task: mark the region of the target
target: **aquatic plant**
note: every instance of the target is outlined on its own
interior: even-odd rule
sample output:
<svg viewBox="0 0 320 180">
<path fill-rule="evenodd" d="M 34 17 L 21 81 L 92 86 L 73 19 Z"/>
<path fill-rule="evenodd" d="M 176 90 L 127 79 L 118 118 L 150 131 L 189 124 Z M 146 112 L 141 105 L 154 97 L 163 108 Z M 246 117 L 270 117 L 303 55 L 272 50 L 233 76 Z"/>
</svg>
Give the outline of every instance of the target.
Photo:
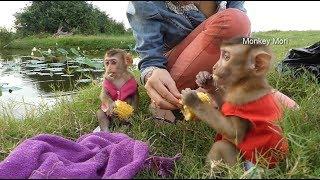
<svg viewBox="0 0 320 180">
<path fill-rule="evenodd" d="M 102 61 L 97 61 L 90 58 L 86 55 L 85 56 L 84 51 L 81 51 L 80 47 L 74 48 L 70 48 L 69 52 L 65 49 L 61 47 L 56 43 L 55 47 L 54 48 L 50 48 L 47 50 L 42 50 L 44 49 L 34 47 L 31 51 L 31 55 L 32 57 L 36 57 L 36 55 L 40 55 L 46 61 L 57 62 L 66 61 L 66 62 L 68 66 L 68 61 L 73 61 L 83 65 L 86 65 L 92 68 L 98 69 L 102 69 L 103 65 Z"/>
</svg>

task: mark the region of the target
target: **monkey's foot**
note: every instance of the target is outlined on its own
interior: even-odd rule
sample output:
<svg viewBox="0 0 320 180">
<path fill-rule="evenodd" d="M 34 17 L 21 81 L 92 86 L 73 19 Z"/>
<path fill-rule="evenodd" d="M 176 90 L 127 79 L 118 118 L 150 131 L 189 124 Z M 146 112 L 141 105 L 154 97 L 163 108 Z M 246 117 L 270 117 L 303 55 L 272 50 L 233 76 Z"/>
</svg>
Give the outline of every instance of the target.
<svg viewBox="0 0 320 180">
<path fill-rule="evenodd" d="M 100 132 L 100 127 L 98 126 L 94 129 L 93 133 L 98 132 Z"/>
<path fill-rule="evenodd" d="M 210 176 L 213 177 L 217 178 L 225 176 L 224 175 L 223 164 L 221 160 L 217 161 L 213 160 L 209 160 L 210 172 Z"/>
<path fill-rule="evenodd" d="M 122 124 L 120 125 L 128 126 L 130 129 L 133 125 L 131 122 L 131 120 L 124 120 L 120 122 Z"/>
<path fill-rule="evenodd" d="M 264 169 L 256 165 L 251 162 L 246 160 L 243 165 L 244 165 L 244 170 L 245 170 L 244 174 L 239 178 L 242 179 L 249 179 L 247 178 L 253 179 L 251 178 L 257 179 L 261 179 L 263 172 L 264 174 Z"/>
<path fill-rule="evenodd" d="M 93 133 L 98 132 L 109 132 L 109 129 L 107 128 L 101 130 L 100 126 L 98 126 L 94 129 Z"/>
</svg>

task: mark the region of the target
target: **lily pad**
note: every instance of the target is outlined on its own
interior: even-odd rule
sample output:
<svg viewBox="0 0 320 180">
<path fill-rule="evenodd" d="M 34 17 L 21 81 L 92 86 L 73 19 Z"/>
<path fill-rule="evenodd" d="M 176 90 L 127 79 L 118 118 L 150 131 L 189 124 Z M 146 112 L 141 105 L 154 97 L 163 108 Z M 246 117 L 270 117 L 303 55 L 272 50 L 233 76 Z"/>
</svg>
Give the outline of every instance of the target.
<svg viewBox="0 0 320 180">
<path fill-rule="evenodd" d="M 61 75 L 61 77 L 73 77 L 75 75 L 69 74 L 63 74 L 65 75 Z"/>
<path fill-rule="evenodd" d="M 26 75 L 32 76 L 33 75 L 37 75 L 39 73 L 37 72 L 26 72 Z"/>
<path fill-rule="evenodd" d="M 77 82 L 75 83 L 87 83 L 92 82 L 92 79 L 80 79 L 75 81 Z"/>
<path fill-rule="evenodd" d="M 39 76 L 53 76 L 53 74 L 51 73 L 38 73 Z"/>
<path fill-rule="evenodd" d="M 69 65 L 72 64 L 76 64 L 78 62 L 74 60 L 69 60 L 65 63 Z"/>
<path fill-rule="evenodd" d="M 74 65 L 72 66 L 67 66 L 70 68 L 79 68 L 79 66 Z"/>
<path fill-rule="evenodd" d="M 89 72 L 93 70 L 91 69 L 86 68 L 82 69 L 77 69 L 76 72 Z"/>
<path fill-rule="evenodd" d="M 37 60 L 33 60 L 35 59 L 31 60 L 26 61 L 31 64 L 41 64 L 45 63 L 45 61 Z"/>
<path fill-rule="evenodd" d="M 49 66 L 54 67 L 61 67 L 65 65 L 66 64 L 60 63 L 49 63 Z"/>
<path fill-rule="evenodd" d="M 46 70 L 52 72 L 60 72 L 64 70 L 64 68 L 48 68 L 44 70 Z"/>
<path fill-rule="evenodd" d="M 34 68 L 47 67 L 47 64 L 28 64 L 24 67 L 30 69 Z"/>
<path fill-rule="evenodd" d="M 56 82 L 62 82 L 66 80 L 45 80 L 43 81 L 35 81 L 39 83 L 43 83 Z"/>
<path fill-rule="evenodd" d="M 30 72 L 40 72 L 44 70 L 45 69 L 39 68 L 35 68 L 37 69 L 34 69 Z"/>
<path fill-rule="evenodd" d="M 100 73 L 106 71 L 103 69 L 94 69 L 96 70 L 92 70 L 92 72 L 96 73 Z"/>
</svg>

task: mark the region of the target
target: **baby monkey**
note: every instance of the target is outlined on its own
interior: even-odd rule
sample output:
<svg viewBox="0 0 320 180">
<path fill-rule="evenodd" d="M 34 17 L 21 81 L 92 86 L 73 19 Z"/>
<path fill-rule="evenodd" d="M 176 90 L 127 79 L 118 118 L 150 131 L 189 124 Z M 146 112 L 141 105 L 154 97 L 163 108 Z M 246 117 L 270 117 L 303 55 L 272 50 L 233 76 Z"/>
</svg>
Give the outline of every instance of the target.
<svg viewBox="0 0 320 180">
<path fill-rule="evenodd" d="M 131 54 L 123 50 L 119 49 L 113 49 L 108 51 L 105 55 L 104 60 L 104 65 L 105 69 L 104 80 L 102 85 L 102 89 L 100 95 L 101 104 L 100 108 L 97 112 L 97 116 L 99 123 L 100 131 L 108 131 L 110 123 L 114 114 L 115 101 L 118 100 L 124 101 L 133 107 L 134 110 L 136 110 L 138 106 L 138 92 L 137 83 L 134 77 L 128 70 L 128 68 L 133 62 Z M 125 122 L 129 122 L 126 119 Z"/>
<path fill-rule="evenodd" d="M 204 121 L 217 132 L 215 142 L 207 156 L 207 161 L 211 163 L 211 167 L 221 161 L 229 165 L 236 165 L 238 157 L 242 157 L 242 161 L 248 161 L 255 164 L 256 163 L 264 167 L 274 167 L 277 163 L 285 158 L 288 152 L 288 143 L 286 139 L 283 135 L 281 127 L 277 123 L 282 116 L 282 103 L 277 94 L 281 92 L 276 92 L 268 83 L 266 76 L 271 64 L 272 57 L 273 57 L 271 49 L 263 44 L 243 44 L 245 39 L 254 40 L 253 38 L 245 37 L 241 37 L 222 42 L 220 59 L 213 68 L 212 74 L 208 72 L 199 72 L 196 78 L 196 83 L 215 99 L 218 108 L 214 108 L 212 104 L 202 103 L 197 96 L 195 90 L 186 89 L 182 91 L 183 102 L 192 109 L 196 117 Z"/>
</svg>

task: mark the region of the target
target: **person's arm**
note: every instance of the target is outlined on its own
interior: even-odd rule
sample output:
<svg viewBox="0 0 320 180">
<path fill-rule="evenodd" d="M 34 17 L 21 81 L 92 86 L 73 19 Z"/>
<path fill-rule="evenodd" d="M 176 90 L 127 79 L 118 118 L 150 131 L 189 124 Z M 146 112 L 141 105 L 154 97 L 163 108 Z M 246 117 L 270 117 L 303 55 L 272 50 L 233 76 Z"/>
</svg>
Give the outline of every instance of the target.
<svg viewBox="0 0 320 180">
<path fill-rule="evenodd" d="M 141 72 L 142 77 L 141 78 L 143 85 L 145 82 L 145 87 L 147 92 L 150 97 L 160 108 L 167 109 L 175 109 L 180 106 L 179 99 L 181 96 L 178 90 L 174 81 L 169 73 L 166 69 L 165 65 L 167 61 L 163 54 L 164 52 L 163 31 L 161 22 L 162 18 L 158 11 L 157 6 L 153 2 L 147 1 L 131 1 L 128 6 L 127 13 L 127 17 L 130 24 L 131 25 L 136 42 L 135 50 L 139 53 L 141 59 L 139 63 L 138 62 L 138 67 Z M 146 76 L 150 77 L 148 79 L 144 78 Z M 153 68 L 150 67 L 157 67 Z"/>
<path fill-rule="evenodd" d="M 164 69 L 166 68 L 165 64 L 167 60 L 163 54 L 164 50 L 163 34 L 161 32 L 161 24 L 160 20 L 161 16 L 159 14 L 158 10 L 155 5 L 151 2 L 143 1 L 130 1 L 128 5 L 127 14 L 127 18 L 131 27 L 136 41 L 135 50 L 140 56 L 141 59 L 138 64 L 138 67 L 141 72 L 143 72 L 149 67 L 156 67 Z M 147 73 L 142 73 L 143 76 Z M 142 81 L 144 78 L 141 78 Z M 144 83 L 144 81 L 141 82 Z"/>
<path fill-rule="evenodd" d="M 246 12 L 246 9 L 244 7 L 244 2 L 246 1 L 227 1 L 226 9 L 227 8 L 235 8 L 240 10 L 244 12 Z"/>
<path fill-rule="evenodd" d="M 198 7 L 198 8 L 206 17 L 207 18 L 216 13 L 218 8 L 218 4 L 214 1 L 200 1 L 194 4 Z"/>
<path fill-rule="evenodd" d="M 240 10 L 244 12 L 246 12 L 246 9 L 244 7 L 244 2 L 246 1 L 215 1 L 218 6 L 219 10 L 219 11 L 229 8 L 235 8 Z"/>
</svg>

